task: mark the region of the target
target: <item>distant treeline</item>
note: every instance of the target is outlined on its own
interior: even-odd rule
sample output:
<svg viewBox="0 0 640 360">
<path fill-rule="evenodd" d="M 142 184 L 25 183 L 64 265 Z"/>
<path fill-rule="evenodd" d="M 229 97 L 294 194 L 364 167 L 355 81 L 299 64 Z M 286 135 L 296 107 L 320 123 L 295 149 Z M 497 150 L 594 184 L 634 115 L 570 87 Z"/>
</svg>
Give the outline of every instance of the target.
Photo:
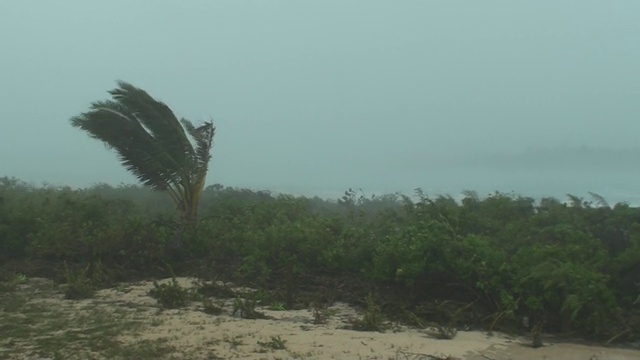
<svg viewBox="0 0 640 360">
<path fill-rule="evenodd" d="M 215 185 L 205 188 L 197 231 L 184 231 L 177 222 L 174 205 L 164 195 L 136 186 L 96 186 L 78 191 L 70 188 L 34 187 L 7 177 L 0 179 L 0 270 L 5 274 L 18 272 L 32 276 L 52 276 L 61 282 L 69 271 L 78 271 L 98 285 L 108 286 L 113 282 L 178 273 L 222 278 L 272 291 L 291 307 L 317 299 L 359 301 L 374 291 L 378 296 L 387 317 L 417 326 L 435 322 L 454 327 L 481 327 L 487 329 L 522 330 L 522 317 L 550 332 L 574 334 L 605 340 L 624 341 L 640 339 L 640 209 L 623 204 L 611 204 L 594 194 L 585 199 L 570 195 L 566 202 L 551 198 L 539 200 L 517 195 L 494 193 L 484 197 L 468 191 L 460 202 L 448 196 L 430 197 L 420 191 L 408 196 L 400 193 L 365 198 L 352 189 L 336 200 L 291 196 Z"/>
</svg>

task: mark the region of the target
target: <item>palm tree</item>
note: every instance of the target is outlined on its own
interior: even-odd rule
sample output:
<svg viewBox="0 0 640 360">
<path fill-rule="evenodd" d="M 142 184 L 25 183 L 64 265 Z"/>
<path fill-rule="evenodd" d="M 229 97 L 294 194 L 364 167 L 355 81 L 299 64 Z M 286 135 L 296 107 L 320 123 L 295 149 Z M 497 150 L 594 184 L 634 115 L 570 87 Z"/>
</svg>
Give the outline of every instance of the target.
<svg viewBox="0 0 640 360">
<path fill-rule="evenodd" d="M 176 204 L 183 226 L 194 229 L 197 222 L 197 211 L 209 165 L 215 128 L 211 122 L 206 122 L 197 127 L 184 118 L 179 121 L 167 105 L 153 98 L 145 91 L 119 80 L 118 87 L 110 91 L 111 100 L 93 102 L 89 110 L 71 119 L 71 125 L 87 132 L 89 136 L 104 142 L 108 148 L 115 149 L 122 164 L 144 184 L 154 190 L 166 192 Z"/>
</svg>

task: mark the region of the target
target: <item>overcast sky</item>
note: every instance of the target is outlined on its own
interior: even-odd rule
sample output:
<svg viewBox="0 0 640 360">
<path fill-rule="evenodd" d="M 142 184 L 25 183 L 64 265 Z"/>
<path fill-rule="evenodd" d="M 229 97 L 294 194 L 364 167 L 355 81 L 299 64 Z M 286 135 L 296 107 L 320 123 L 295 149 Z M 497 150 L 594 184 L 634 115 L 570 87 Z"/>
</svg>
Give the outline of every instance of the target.
<svg viewBox="0 0 640 360">
<path fill-rule="evenodd" d="M 169 105 L 177 115 L 197 122 L 212 119 L 218 128 L 208 183 L 299 192 L 323 193 L 352 187 L 384 192 L 433 186 L 433 164 L 449 159 L 483 153 L 519 152 L 531 147 L 584 146 L 635 148 L 640 140 L 640 1 L 560 0 L 448 1 L 325 1 L 195 1 L 94 1 L 80 0 L 46 1 L 1 0 L 0 11 L 0 174 L 34 182 L 85 186 L 95 183 L 136 182 L 119 164 L 114 153 L 69 124 L 69 118 L 87 110 L 91 101 L 106 99 L 118 79 L 133 83 Z M 447 174 L 441 174 L 438 181 L 446 182 Z"/>
</svg>

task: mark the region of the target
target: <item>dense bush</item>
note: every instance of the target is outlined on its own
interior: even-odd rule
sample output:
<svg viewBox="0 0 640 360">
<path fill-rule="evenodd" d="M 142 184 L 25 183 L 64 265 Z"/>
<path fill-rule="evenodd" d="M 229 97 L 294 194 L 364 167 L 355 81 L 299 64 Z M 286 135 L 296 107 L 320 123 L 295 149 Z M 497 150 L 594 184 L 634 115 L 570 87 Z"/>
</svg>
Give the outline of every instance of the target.
<svg viewBox="0 0 640 360">
<path fill-rule="evenodd" d="M 14 179 L 2 178 L 0 182 L 0 259 L 4 271 L 64 277 L 64 265 L 80 270 L 93 285 L 145 276 L 167 276 L 167 267 L 186 274 L 207 273 L 264 288 L 274 289 L 290 309 L 317 278 L 328 281 L 325 290 L 336 296 L 353 293 L 353 299 L 364 299 L 373 288 L 380 295 L 381 309 L 400 319 L 409 312 L 416 323 L 445 319 L 453 326 L 462 321 L 487 328 L 515 329 L 523 316 L 531 319 L 531 326 L 544 323 L 545 331 L 569 333 L 575 331 L 585 336 L 606 339 L 622 334 L 616 340 L 640 338 L 640 210 L 621 203 L 611 207 L 596 195 L 593 203 L 570 195 L 567 204 L 552 198 L 538 200 L 499 192 L 483 198 L 469 191 L 460 203 L 447 196 L 431 198 L 419 191 L 412 197 L 397 194 L 366 198 L 350 190 L 337 201 L 272 194 L 268 192 L 211 186 L 203 192 L 200 224 L 195 232 L 179 229 L 171 203 L 161 195 L 136 186 L 98 186 L 83 190 L 49 187 L 34 187 Z M 447 304 L 450 315 L 436 314 L 444 307 L 435 304 Z"/>
</svg>

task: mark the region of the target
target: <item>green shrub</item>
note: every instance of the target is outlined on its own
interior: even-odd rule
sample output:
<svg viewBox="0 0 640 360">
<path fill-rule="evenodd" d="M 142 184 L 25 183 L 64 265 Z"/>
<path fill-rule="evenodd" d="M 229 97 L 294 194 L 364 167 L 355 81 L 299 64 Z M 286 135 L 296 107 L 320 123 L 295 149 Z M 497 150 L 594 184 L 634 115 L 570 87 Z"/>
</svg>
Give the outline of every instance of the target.
<svg viewBox="0 0 640 360">
<path fill-rule="evenodd" d="M 355 303 L 373 287 L 381 290 L 392 311 L 384 310 L 390 316 L 412 311 L 414 324 L 443 324 L 442 333 L 446 338 L 460 324 L 510 331 L 520 326 L 519 318 L 546 319 L 545 332 L 569 332 L 593 338 L 635 342 L 640 337 L 639 287 L 640 279 L 640 208 L 619 204 L 611 207 L 597 200 L 598 207 L 571 195 L 569 203 L 547 198 L 537 202 L 530 198 L 497 193 L 484 198 L 467 191 L 461 203 L 448 196 L 429 198 L 419 190 L 414 198 L 398 194 L 367 198 L 350 189 L 339 201 L 273 195 L 268 192 L 211 186 L 204 190 L 201 212 L 202 219 L 195 234 L 180 234 L 170 199 L 139 186 L 110 187 L 106 184 L 79 190 L 52 186 L 36 187 L 6 177 L 0 179 L 0 273 L 23 273 L 29 276 L 53 276 L 58 282 L 66 282 L 65 297 L 82 298 L 92 295 L 95 287 L 118 281 L 167 276 L 167 265 L 174 265 L 181 274 L 223 274 L 239 284 L 264 289 L 274 296 L 259 302 L 280 309 L 272 302 L 278 300 L 287 308 L 328 291 L 332 297 Z M 193 293 L 181 288 L 175 282 L 155 287 L 152 292 L 162 307 L 183 306 L 197 294 L 202 297 L 233 298 L 238 294 L 224 285 L 203 284 Z M 375 330 L 383 323 L 380 307 L 368 304 L 356 327 Z M 236 300 L 235 315 L 255 317 L 256 294 L 249 300 Z M 0 284 L 0 292 L 15 291 L 20 281 L 6 276 Z M 419 305 L 437 300 L 449 305 L 444 308 L 420 312 Z M 315 308 L 312 315 L 317 323 L 326 321 L 325 308 Z M 216 312 L 214 300 L 201 300 L 207 311 Z M 58 265 L 67 260 L 73 272 Z M 457 305 L 474 302 L 473 309 Z"/>
<path fill-rule="evenodd" d="M 233 307 L 232 315 L 235 316 L 246 319 L 265 319 L 266 315 L 263 313 L 256 310 L 256 301 L 251 299 L 243 299 L 239 297 L 236 297 Z"/>
<path fill-rule="evenodd" d="M 73 271 L 69 269 L 65 261 L 64 265 L 65 267 L 66 288 L 64 294 L 66 299 L 73 300 L 91 298 L 94 296 L 96 289 L 91 280 L 86 275 L 86 269 Z"/>
<path fill-rule="evenodd" d="M 263 347 L 268 348 L 275 350 L 282 350 L 286 349 L 286 340 L 282 339 L 279 335 L 277 336 L 271 336 L 270 341 L 264 341 L 266 342 L 258 341 L 257 344 Z"/>
<path fill-rule="evenodd" d="M 221 305 L 215 303 L 211 300 L 206 298 L 202 300 L 203 308 L 203 312 L 207 314 L 214 315 L 219 315 L 223 313 L 223 309 Z"/>
<path fill-rule="evenodd" d="M 155 281 L 153 282 L 154 288 L 149 291 L 149 295 L 153 298 L 157 300 L 158 304 L 163 308 L 170 309 L 180 308 L 185 306 L 190 298 L 189 290 L 180 285 L 174 277 L 171 282 L 160 284 Z"/>
<path fill-rule="evenodd" d="M 335 315 L 336 311 L 330 309 L 326 306 L 318 302 L 313 304 L 311 311 L 313 318 L 313 324 L 319 325 L 320 324 L 326 324 L 331 317 Z"/>
<path fill-rule="evenodd" d="M 386 327 L 382 313 L 381 307 L 378 305 L 376 297 L 370 293 L 366 299 L 366 306 L 363 315 L 361 319 L 357 319 L 352 322 L 352 329 L 360 331 L 376 331 L 380 332 L 384 331 Z"/>
<path fill-rule="evenodd" d="M 209 297 L 224 298 L 222 299 L 231 298 L 236 298 L 236 293 L 230 286 L 213 281 L 211 282 L 193 282 L 196 287 L 196 292 L 203 296 Z"/>
<path fill-rule="evenodd" d="M 286 311 L 287 308 L 286 307 L 284 303 L 279 302 L 275 302 L 271 304 L 270 304 L 268 308 L 269 310 L 274 311 Z"/>
</svg>

